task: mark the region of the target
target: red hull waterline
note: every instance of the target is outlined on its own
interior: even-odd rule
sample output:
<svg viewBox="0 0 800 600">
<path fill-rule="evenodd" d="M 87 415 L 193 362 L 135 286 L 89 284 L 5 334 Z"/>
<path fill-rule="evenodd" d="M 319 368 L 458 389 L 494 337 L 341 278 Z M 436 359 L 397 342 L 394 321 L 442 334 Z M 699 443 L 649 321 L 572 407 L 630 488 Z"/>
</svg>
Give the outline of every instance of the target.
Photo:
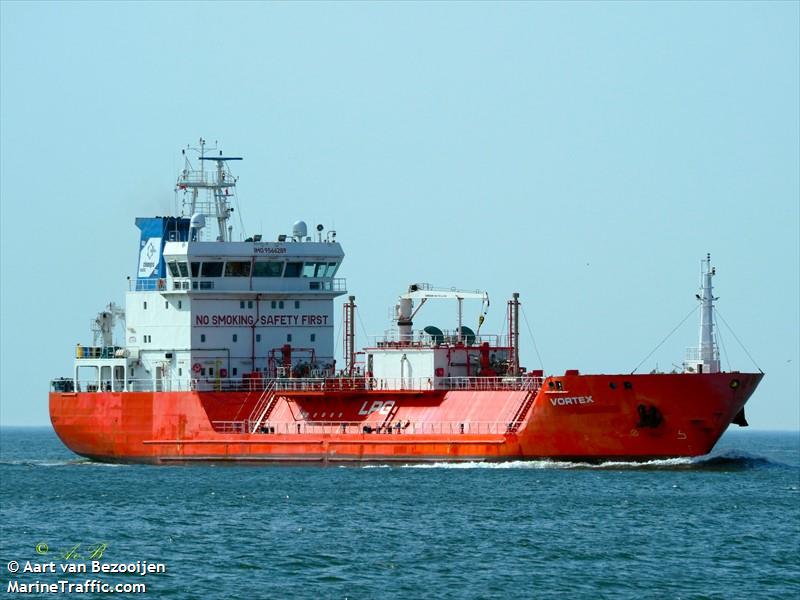
<svg viewBox="0 0 800 600">
<path fill-rule="evenodd" d="M 168 464 L 201 461 L 319 463 L 481 461 L 548 459 L 588 461 L 620 460 L 637 461 L 708 454 L 731 422 L 744 423 L 744 406 L 764 374 L 731 372 L 703 374 L 569 375 L 548 378 L 535 390 L 375 390 L 320 387 L 277 391 L 267 417 L 256 432 L 250 432 L 242 415 L 250 415 L 263 395 L 260 391 L 50 392 L 49 399 L 51 420 L 58 437 L 75 453 L 95 460 L 111 462 Z"/>
</svg>

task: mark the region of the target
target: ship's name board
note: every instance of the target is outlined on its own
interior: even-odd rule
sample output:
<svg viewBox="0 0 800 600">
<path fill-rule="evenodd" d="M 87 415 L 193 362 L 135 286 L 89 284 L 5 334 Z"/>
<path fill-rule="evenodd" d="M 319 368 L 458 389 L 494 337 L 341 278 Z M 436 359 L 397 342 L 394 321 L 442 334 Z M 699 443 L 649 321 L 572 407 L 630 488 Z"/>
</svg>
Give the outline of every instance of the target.
<svg viewBox="0 0 800 600">
<path fill-rule="evenodd" d="M 229 314 L 215 314 L 211 315 L 195 315 L 195 326 L 310 326 L 328 326 L 328 315 L 261 315 L 257 317 L 253 315 Z"/>
<path fill-rule="evenodd" d="M 281 254 L 287 254 L 287 248 L 283 246 L 268 246 L 254 245 L 253 250 L 254 254 L 276 255 Z"/>
<path fill-rule="evenodd" d="M 554 406 L 574 405 L 589 404 L 594 403 L 592 396 L 579 396 L 577 397 L 564 397 L 550 398 L 550 403 Z"/>
</svg>

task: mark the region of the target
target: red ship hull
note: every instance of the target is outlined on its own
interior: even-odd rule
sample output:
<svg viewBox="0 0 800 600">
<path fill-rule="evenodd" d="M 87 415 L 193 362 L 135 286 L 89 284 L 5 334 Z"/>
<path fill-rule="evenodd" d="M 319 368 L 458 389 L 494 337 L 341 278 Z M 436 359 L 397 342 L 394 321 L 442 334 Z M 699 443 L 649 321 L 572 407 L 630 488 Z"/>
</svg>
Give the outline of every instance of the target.
<svg viewBox="0 0 800 600">
<path fill-rule="evenodd" d="M 52 392 L 49 397 L 52 426 L 66 446 L 76 453 L 102 462 L 165 463 L 197 461 L 286 462 L 405 462 L 542 459 L 595 461 L 606 460 L 640 460 L 706 455 L 742 409 L 764 375 L 733 372 L 710 374 L 576 375 L 548 378 L 536 393 L 504 390 L 432 391 L 341 390 L 279 391 L 268 419 L 258 432 L 248 433 L 243 416 L 250 415 L 259 400 L 260 391 L 181 392 Z"/>
</svg>

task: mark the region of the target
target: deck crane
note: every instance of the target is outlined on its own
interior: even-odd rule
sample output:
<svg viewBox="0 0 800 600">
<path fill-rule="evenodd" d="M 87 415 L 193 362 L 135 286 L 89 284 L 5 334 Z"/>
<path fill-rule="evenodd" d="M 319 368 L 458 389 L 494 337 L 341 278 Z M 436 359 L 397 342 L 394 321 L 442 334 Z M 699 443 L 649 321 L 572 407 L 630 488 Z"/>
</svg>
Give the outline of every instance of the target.
<svg viewBox="0 0 800 600">
<path fill-rule="evenodd" d="M 458 343 L 462 343 L 462 329 L 463 299 L 478 299 L 482 300 L 481 314 L 477 330 L 478 335 L 489 305 L 489 297 L 487 292 L 478 290 L 462 290 L 454 288 L 438 288 L 426 283 L 416 283 L 409 286 L 408 292 L 399 296 L 399 302 L 396 307 L 396 318 L 400 341 L 411 341 L 413 337 L 412 326 L 414 317 L 428 299 L 456 299 L 458 303 L 458 316 L 457 339 Z M 419 305 L 414 309 L 414 300 L 419 300 Z"/>
</svg>

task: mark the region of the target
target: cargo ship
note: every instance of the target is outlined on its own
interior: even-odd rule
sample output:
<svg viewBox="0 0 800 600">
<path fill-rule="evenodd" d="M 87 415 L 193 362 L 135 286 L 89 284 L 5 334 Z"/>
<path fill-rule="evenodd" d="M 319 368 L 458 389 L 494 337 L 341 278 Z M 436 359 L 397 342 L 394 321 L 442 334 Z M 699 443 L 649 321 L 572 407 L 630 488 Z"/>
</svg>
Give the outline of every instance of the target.
<svg viewBox="0 0 800 600">
<path fill-rule="evenodd" d="M 357 350 L 355 296 L 345 298 L 340 326 L 343 355 L 338 364 L 335 356 L 334 299 L 348 294 L 345 280 L 337 276 L 345 255 L 334 231 L 317 224 L 312 232 L 302 220 L 269 241 L 258 235 L 234 235 L 232 217 L 237 209 L 236 179 L 230 166 L 242 157 L 225 156 L 202 141 L 183 150 L 184 168 L 177 178 L 175 215 L 136 218 L 140 236 L 136 277 L 129 277 L 124 309 L 111 302 L 92 322 L 93 343 L 76 346 L 73 372 L 50 382 L 49 406 L 52 425 L 63 443 L 75 453 L 97 461 L 163 464 L 222 461 L 264 463 L 391 463 L 524 460 L 633 461 L 706 455 L 731 423 L 746 425 L 744 406 L 764 375 L 760 372 L 722 372 L 716 340 L 712 280 L 716 272 L 708 255 L 701 261 L 699 346 L 690 349 L 681 367 L 670 373 L 586 374 L 573 370 L 553 375 L 520 366 L 520 297 L 516 293 L 506 302 L 504 332 L 488 335 L 480 329 L 490 302 L 487 292 L 415 283 L 404 287 L 395 305 L 390 328 Z M 446 302 L 454 308 L 452 328 L 415 327 L 425 303 Z M 463 323 L 464 303 L 481 303 L 481 316 L 474 328 Z"/>
</svg>

